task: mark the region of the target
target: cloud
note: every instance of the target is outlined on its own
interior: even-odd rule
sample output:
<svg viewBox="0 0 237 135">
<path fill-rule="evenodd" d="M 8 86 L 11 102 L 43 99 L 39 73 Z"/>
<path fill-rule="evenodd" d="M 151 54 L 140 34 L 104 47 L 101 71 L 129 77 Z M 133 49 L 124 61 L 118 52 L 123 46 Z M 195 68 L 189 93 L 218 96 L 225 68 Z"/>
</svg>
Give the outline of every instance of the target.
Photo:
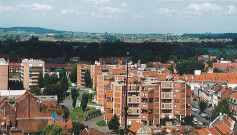
<svg viewBox="0 0 237 135">
<path fill-rule="evenodd" d="M 95 5 L 99 4 L 103 4 L 110 3 L 110 0 L 82 0 L 85 2 L 92 4 L 97 4 Z"/>
<path fill-rule="evenodd" d="M 123 8 L 128 6 L 128 4 L 126 3 L 122 3 L 121 2 L 120 7 L 124 7 Z"/>
<path fill-rule="evenodd" d="M 16 9 L 15 7 L 7 6 L 3 7 L 5 6 L 0 6 L 0 12 L 5 12 L 12 11 Z"/>
<path fill-rule="evenodd" d="M 228 9 L 227 14 L 231 15 L 232 14 L 237 14 L 237 8 L 235 6 L 231 5 L 227 7 L 229 8 Z"/>
<path fill-rule="evenodd" d="M 137 14 L 132 17 L 135 19 L 142 19 L 146 17 L 143 15 L 139 15 Z"/>
<path fill-rule="evenodd" d="M 50 5 L 46 5 L 35 3 L 31 5 L 29 4 L 22 4 L 15 6 L 18 8 L 23 8 L 28 9 L 28 8 L 32 10 L 33 11 L 42 10 L 40 11 L 45 10 L 50 10 L 54 9 L 54 7 Z"/>
<path fill-rule="evenodd" d="M 107 6 L 108 7 L 104 7 L 100 8 L 100 12 L 101 11 L 108 13 L 123 13 L 126 11 L 124 9 L 118 8 L 114 8 Z"/>
<path fill-rule="evenodd" d="M 201 12 L 212 11 L 212 12 L 221 11 L 224 9 L 218 5 L 210 3 L 206 3 L 200 4 L 192 3 L 188 5 L 185 9 L 192 10 L 197 12 Z"/>
<path fill-rule="evenodd" d="M 214 0 L 156 0 L 159 2 L 203 2 L 212 1 Z"/>
<path fill-rule="evenodd" d="M 155 13 L 162 15 L 169 16 L 171 16 L 177 12 L 177 9 L 169 8 L 160 8 L 156 10 L 155 9 Z"/>
<path fill-rule="evenodd" d="M 32 6 L 32 10 L 50 10 L 54 9 L 54 7 L 50 5 L 41 5 L 43 4 L 34 3 Z"/>
<path fill-rule="evenodd" d="M 70 10 L 65 9 L 61 10 L 61 14 L 66 14 L 75 12 L 73 11 L 75 10 Z"/>
</svg>

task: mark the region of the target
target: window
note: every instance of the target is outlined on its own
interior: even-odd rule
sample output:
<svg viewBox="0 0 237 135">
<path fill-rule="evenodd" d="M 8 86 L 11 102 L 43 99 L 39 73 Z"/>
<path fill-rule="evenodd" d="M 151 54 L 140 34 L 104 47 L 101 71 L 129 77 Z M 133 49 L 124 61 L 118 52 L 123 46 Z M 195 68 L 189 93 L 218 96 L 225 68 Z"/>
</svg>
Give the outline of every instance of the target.
<svg viewBox="0 0 237 135">
<path fill-rule="evenodd" d="M 175 111 L 175 113 L 179 113 L 179 111 Z"/>
<path fill-rule="evenodd" d="M 146 97 L 146 93 L 143 93 L 143 96 Z"/>
<path fill-rule="evenodd" d="M 176 88 L 175 92 L 179 92 L 178 88 L 177 90 Z"/>
<path fill-rule="evenodd" d="M 139 113 L 139 109 L 137 109 L 137 113 Z"/>
<path fill-rule="evenodd" d="M 162 104 L 162 108 L 164 108 L 164 104 Z"/>
<path fill-rule="evenodd" d="M 146 108 L 146 104 L 143 104 L 142 107 L 145 108 Z"/>
<path fill-rule="evenodd" d="M 162 94 L 162 98 L 164 98 L 164 94 Z"/>
<path fill-rule="evenodd" d="M 170 108 L 172 108 L 172 104 L 170 104 Z"/>
<path fill-rule="evenodd" d="M 153 110 L 151 108 L 149 111 L 149 114 L 152 114 Z"/>
<path fill-rule="evenodd" d="M 139 102 L 139 98 L 137 98 L 137 102 Z"/>
<path fill-rule="evenodd" d="M 129 98 L 129 102 L 131 102 L 131 98 Z"/>
<path fill-rule="evenodd" d="M 170 83 L 169 86 L 172 87 L 172 83 Z"/>
<path fill-rule="evenodd" d="M 176 88 L 176 83 L 175 86 Z"/>
<path fill-rule="evenodd" d="M 177 99 L 176 98 L 175 103 L 179 103 L 179 100 Z"/>
<path fill-rule="evenodd" d="M 165 87 L 164 83 L 162 83 L 162 87 Z"/>
<path fill-rule="evenodd" d="M 172 98 L 172 94 L 170 94 L 170 98 Z"/>
<path fill-rule="evenodd" d="M 152 103 L 153 102 L 153 98 L 149 98 L 149 103 Z"/>
<path fill-rule="evenodd" d="M 176 97 L 176 94 L 173 96 Z"/>
<path fill-rule="evenodd" d="M 176 108 L 176 105 L 174 105 L 174 108 Z"/>
<path fill-rule="evenodd" d="M 146 119 L 146 116 L 144 115 L 141 117 L 144 119 Z"/>
</svg>

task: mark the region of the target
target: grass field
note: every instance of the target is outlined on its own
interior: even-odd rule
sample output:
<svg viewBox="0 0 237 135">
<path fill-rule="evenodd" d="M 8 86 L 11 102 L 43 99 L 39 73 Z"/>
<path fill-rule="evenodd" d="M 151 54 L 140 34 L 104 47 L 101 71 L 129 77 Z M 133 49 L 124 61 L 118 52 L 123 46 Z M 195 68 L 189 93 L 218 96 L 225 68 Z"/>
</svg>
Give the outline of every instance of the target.
<svg viewBox="0 0 237 135">
<path fill-rule="evenodd" d="M 70 111 L 69 118 L 70 119 L 73 121 L 79 122 L 84 121 L 84 116 L 89 112 L 93 110 L 95 110 L 95 108 L 93 107 L 86 107 L 90 109 L 89 110 L 84 112 L 83 111 L 81 107 L 78 107 Z"/>
<path fill-rule="evenodd" d="M 96 125 L 101 126 L 107 126 L 106 122 L 103 120 L 99 121 L 96 123 Z"/>
</svg>

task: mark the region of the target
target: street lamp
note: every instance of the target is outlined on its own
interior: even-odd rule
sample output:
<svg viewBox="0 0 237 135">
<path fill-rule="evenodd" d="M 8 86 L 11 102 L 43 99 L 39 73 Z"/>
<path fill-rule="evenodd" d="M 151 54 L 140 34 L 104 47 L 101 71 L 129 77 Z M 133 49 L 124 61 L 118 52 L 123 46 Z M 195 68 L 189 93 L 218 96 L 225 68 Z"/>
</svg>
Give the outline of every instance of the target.
<svg viewBox="0 0 237 135">
<path fill-rule="evenodd" d="M 126 62 L 127 66 L 127 77 L 126 81 L 125 94 L 125 104 L 124 108 L 125 112 L 125 134 L 127 135 L 128 134 L 127 123 L 127 113 L 128 109 L 127 100 L 127 96 L 128 82 L 128 63 L 129 59 L 128 61 L 129 52 L 127 52 L 127 62 L 126 60 L 127 64 Z"/>
</svg>

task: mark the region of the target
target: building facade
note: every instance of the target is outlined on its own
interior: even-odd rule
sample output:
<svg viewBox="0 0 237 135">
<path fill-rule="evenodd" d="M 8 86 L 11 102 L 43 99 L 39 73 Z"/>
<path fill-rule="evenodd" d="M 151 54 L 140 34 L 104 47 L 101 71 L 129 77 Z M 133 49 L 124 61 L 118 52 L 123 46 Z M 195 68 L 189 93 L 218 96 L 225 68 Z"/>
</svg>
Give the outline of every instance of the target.
<svg viewBox="0 0 237 135">
<path fill-rule="evenodd" d="M 2 58 L 0 58 L 0 90 L 8 90 L 8 63 Z"/>
<path fill-rule="evenodd" d="M 30 88 L 30 86 L 33 86 L 38 85 L 38 77 L 41 71 L 44 76 L 45 66 L 45 62 L 41 60 L 37 60 L 29 59 L 31 60 L 25 59 L 23 61 L 22 59 L 21 68 L 21 80 L 23 83 L 23 87 L 26 89 Z"/>
</svg>

